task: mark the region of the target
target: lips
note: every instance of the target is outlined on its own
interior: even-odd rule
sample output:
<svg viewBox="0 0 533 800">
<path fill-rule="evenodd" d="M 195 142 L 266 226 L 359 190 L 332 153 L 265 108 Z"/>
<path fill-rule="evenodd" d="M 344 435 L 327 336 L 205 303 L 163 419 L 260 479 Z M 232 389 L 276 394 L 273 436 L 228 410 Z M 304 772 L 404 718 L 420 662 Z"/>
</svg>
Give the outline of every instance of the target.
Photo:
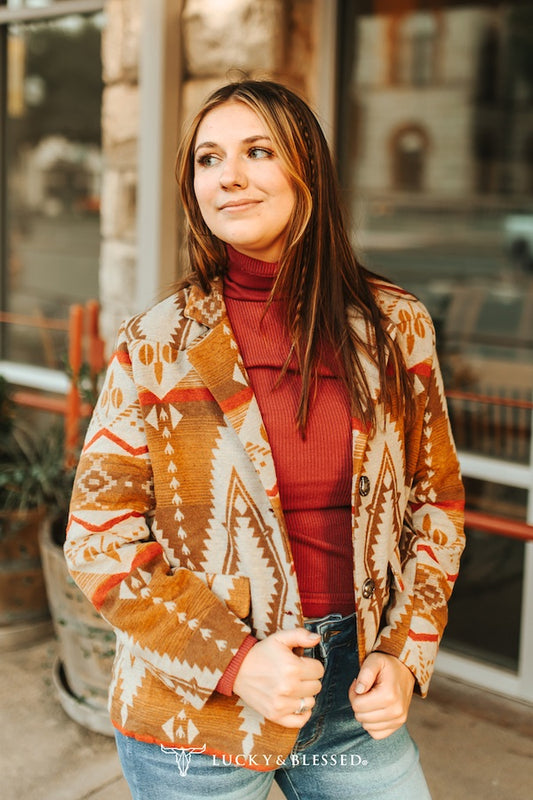
<svg viewBox="0 0 533 800">
<path fill-rule="evenodd" d="M 247 198 L 243 198 L 243 199 L 228 201 L 219 207 L 219 210 L 244 210 L 260 203 L 260 201 L 255 199 Z"/>
</svg>

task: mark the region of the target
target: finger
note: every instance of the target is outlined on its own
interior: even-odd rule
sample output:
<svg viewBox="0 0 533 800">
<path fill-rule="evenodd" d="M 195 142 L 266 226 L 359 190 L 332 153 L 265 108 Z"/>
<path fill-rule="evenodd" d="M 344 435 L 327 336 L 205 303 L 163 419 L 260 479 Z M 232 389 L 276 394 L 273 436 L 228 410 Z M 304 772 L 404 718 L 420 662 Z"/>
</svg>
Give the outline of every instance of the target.
<svg viewBox="0 0 533 800">
<path fill-rule="evenodd" d="M 280 725 L 287 728 L 295 729 L 299 729 L 303 728 L 311 716 L 311 712 L 306 712 L 305 714 L 297 715 L 294 714 L 288 715 L 280 720 L 273 720 Z"/>
<path fill-rule="evenodd" d="M 350 697 L 350 700 L 353 710 L 358 713 L 365 713 L 374 711 L 385 710 L 395 705 L 396 698 L 392 698 L 384 693 L 380 693 L 377 691 L 371 691 L 373 692 L 363 695 L 359 695 L 355 694 Z"/>
<path fill-rule="evenodd" d="M 315 646 L 320 640 L 320 634 L 311 632 L 304 628 L 296 628 L 289 630 L 282 630 L 272 634 L 272 638 L 285 645 L 290 649 L 301 647 L 305 648 Z"/>
<path fill-rule="evenodd" d="M 382 740 L 389 737 L 398 730 L 402 726 L 388 727 L 381 729 L 373 729 L 367 728 L 363 726 L 368 734 L 375 740 Z"/>
<path fill-rule="evenodd" d="M 293 712 L 288 712 L 285 716 L 272 720 L 285 727 L 292 728 L 302 728 L 311 717 L 312 709 L 315 703 L 314 698 L 310 697 L 308 698 L 304 698 L 305 704 L 305 710 L 298 714 L 301 703 L 298 699 L 293 698 L 293 705 L 297 705 Z"/>
<path fill-rule="evenodd" d="M 390 707 L 385 704 L 378 704 L 380 705 L 370 704 L 363 705 L 355 703 L 352 703 L 352 709 L 356 718 L 359 720 L 366 719 L 371 719 L 385 717 L 390 713 Z"/>
<path fill-rule="evenodd" d="M 297 717 L 305 716 L 309 717 L 313 708 L 316 703 L 314 696 L 305 696 L 301 698 L 296 698 L 294 703 L 295 707 L 293 712 L 293 716 L 299 716 Z"/>
<path fill-rule="evenodd" d="M 353 695 L 350 700 L 353 711 L 357 714 L 365 714 L 378 713 L 389 714 L 396 716 L 402 713 L 407 712 L 409 705 L 402 696 L 384 691 L 375 690 L 364 695 Z"/>
<path fill-rule="evenodd" d="M 315 681 L 301 681 L 300 685 L 301 695 L 306 697 L 318 695 L 322 689 L 322 683 L 317 680 Z"/>
<path fill-rule="evenodd" d="M 299 658 L 303 677 L 305 679 L 321 679 L 324 674 L 324 667 L 321 661 L 317 659 L 304 656 Z"/>
<path fill-rule="evenodd" d="M 407 710 L 400 703 L 385 709 L 378 709 L 364 713 L 356 712 L 354 714 L 355 719 L 369 732 L 374 731 L 380 731 L 388 729 L 396 729 L 402 726 L 407 720 Z"/>
<path fill-rule="evenodd" d="M 349 699 L 354 711 L 366 711 L 380 709 L 385 709 L 396 704 L 401 699 L 393 687 L 385 684 L 374 684 L 367 692 L 360 694 L 356 692 L 356 682 L 350 687 L 349 694 Z"/>
<path fill-rule="evenodd" d="M 370 690 L 375 684 L 380 670 L 376 659 L 370 663 L 365 662 L 361 668 L 355 682 L 354 690 L 355 694 L 359 695 L 364 694 Z"/>
<path fill-rule="evenodd" d="M 390 717 L 385 719 L 372 721 L 368 720 L 367 721 L 357 720 L 369 733 L 371 731 L 376 732 L 382 732 L 387 730 L 391 731 L 399 728 L 405 723 L 405 719 L 401 717 L 398 718 Z"/>
<path fill-rule="evenodd" d="M 350 702 L 353 708 L 365 709 L 379 707 L 384 707 L 387 703 L 384 693 L 379 687 L 375 686 L 364 693 L 358 693 L 356 690 L 357 680 L 352 683 L 348 693 Z"/>
<path fill-rule="evenodd" d="M 298 716 L 306 713 L 312 709 L 316 703 L 315 698 L 311 695 L 298 694 L 300 695 L 280 696 L 271 699 L 270 706 L 273 715 L 279 718 L 294 715 Z"/>
<path fill-rule="evenodd" d="M 357 721 L 364 725 L 376 725 L 380 726 L 400 722 L 402 725 L 406 718 L 406 716 L 401 709 L 396 710 L 386 709 L 365 713 L 357 713 L 354 715 Z"/>
</svg>

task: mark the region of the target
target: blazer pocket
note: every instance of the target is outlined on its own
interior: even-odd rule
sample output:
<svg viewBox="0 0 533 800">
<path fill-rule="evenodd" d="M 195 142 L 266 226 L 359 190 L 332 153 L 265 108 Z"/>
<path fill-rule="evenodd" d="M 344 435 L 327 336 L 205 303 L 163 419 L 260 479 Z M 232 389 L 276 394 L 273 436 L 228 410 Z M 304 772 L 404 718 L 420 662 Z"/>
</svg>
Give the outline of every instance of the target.
<svg viewBox="0 0 533 800">
<path fill-rule="evenodd" d="M 193 574 L 201 579 L 209 588 L 214 593 L 218 599 L 225 603 L 228 609 L 238 617 L 243 620 L 249 615 L 250 609 L 250 582 L 248 577 L 244 576 L 235 576 L 217 573 L 206 573 L 199 571 L 193 571 Z"/>
<path fill-rule="evenodd" d="M 404 585 L 399 550 L 397 545 L 389 557 L 389 567 L 392 575 L 394 587 L 400 591 L 404 591 L 405 586 Z"/>
</svg>

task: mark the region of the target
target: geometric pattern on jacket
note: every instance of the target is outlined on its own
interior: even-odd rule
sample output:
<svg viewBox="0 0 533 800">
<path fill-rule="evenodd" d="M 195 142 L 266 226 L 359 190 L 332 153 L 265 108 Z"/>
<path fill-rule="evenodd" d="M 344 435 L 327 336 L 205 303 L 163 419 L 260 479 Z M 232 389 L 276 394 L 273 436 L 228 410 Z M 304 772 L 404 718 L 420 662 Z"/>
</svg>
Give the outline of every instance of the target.
<svg viewBox="0 0 533 800">
<path fill-rule="evenodd" d="M 116 630 L 117 650 L 110 693 L 111 719 L 118 730 L 144 741 L 202 749 L 237 760 L 243 754 L 252 756 L 251 768 L 272 769 L 290 752 L 298 733 L 266 720 L 237 697 L 217 694 L 215 686 L 249 632 L 258 638 L 303 624 L 298 588 L 267 434 L 225 311 L 220 282 L 215 282 L 208 297 L 195 287 L 181 291 L 124 324 L 86 438 L 73 493 L 65 553 L 72 576 L 90 600 Z M 424 307 L 410 295 L 390 285 L 375 282 L 376 297 L 413 375 L 418 409 L 414 424 L 406 432 L 403 416 L 382 410 L 376 366 L 365 363 L 379 422 L 371 436 L 357 419 L 353 419 L 353 513 L 354 588 L 360 661 L 374 648 L 397 656 L 415 674 L 417 691 L 425 696 L 447 616 L 447 603 L 456 577 L 463 544 L 463 491 L 436 354 L 432 323 Z M 365 324 L 355 313 L 350 323 L 366 336 Z"/>
</svg>

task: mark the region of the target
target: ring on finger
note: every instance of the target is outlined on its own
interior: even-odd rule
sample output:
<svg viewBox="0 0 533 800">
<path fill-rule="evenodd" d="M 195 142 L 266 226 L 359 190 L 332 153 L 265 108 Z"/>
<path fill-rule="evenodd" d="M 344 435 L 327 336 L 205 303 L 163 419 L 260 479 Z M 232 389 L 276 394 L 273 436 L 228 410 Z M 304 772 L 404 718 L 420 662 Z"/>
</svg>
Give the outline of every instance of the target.
<svg viewBox="0 0 533 800">
<path fill-rule="evenodd" d="M 298 709 L 294 712 L 296 715 L 300 715 L 306 712 L 308 709 L 305 703 L 305 699 L 301 697 L 300 701 L 300 705 Z"/>
</svg>

